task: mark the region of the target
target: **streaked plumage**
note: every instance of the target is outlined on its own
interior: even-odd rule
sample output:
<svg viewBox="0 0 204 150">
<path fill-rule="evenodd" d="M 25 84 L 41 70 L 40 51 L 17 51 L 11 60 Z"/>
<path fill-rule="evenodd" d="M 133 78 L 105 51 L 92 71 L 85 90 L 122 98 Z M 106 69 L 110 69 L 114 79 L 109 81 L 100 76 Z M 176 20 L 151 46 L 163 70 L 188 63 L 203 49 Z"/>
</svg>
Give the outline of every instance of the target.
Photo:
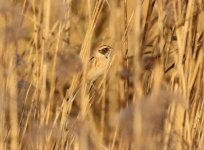
<svg viewBox="0 0 204 150">
<path fill-rule="evenodd" d="M 103 46 L 99 47 L 95 54 L 90 60 L 88 64 L 87 78 L 88 82 L 93 82 L 107 70 L 110 64 L 110 52 L 112 49 L 110 46 L 106 45 L 101 45 Z"/>
<path fill-rule="evenodd" d="M 101 45 L 90 60 L 89 60 L 87 69 L 88 68 L 87 72 L 86 77 L 87 84 L 89 84 L 91 85 L 97 78 L 101 76 L 105 73 L 108 68 L 110 64 L 110 53 L 112 49 L 110 46 L 106 45 L 102 45 L 102 47 Z M 74 100 L 80 88 L 80 84 L 76 89 L 72 96 L 71 95 L 69 99 L 72 101 Z"/>
</svg>

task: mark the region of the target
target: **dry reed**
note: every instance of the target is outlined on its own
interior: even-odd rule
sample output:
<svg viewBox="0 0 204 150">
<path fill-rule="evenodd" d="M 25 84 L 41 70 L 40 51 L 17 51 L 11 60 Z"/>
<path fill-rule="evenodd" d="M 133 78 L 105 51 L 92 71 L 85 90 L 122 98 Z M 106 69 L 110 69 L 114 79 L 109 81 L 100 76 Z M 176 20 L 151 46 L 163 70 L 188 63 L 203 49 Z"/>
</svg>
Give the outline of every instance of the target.
<svg viewBox="0 0 204 150">
<path fill-rule="evenodd" d="M 60 149 L 87 150 L 91 149 L 110 150 L 128 150 L 161 149 L 168 150 L 172 149 L 179 150 L 202 150 L 204 146 L 204 47 L 203 33 L 204 29 L 204 1 L 200 0 L 169 0 L 90 0 L 86 1 L 80 0 L 22 0 L 6 1 L 0 0 L 0 99 L 0 149 Z M 85 78 L 90 56 L 100 44 L 107 44 L 113 46 L 110 68 L 96 81 L 89 92 Z M 69 99 L 80 84 L 80 89 L 73 101 Z"/>
</svg>

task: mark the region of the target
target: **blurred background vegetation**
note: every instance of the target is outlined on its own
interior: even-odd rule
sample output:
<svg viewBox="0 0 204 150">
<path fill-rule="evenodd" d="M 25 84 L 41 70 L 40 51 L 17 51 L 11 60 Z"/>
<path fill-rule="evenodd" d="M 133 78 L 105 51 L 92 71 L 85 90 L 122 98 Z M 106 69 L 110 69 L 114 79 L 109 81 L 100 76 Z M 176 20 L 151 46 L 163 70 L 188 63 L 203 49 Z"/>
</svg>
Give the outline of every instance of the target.
<svg viewBox="0 0 204 150">
<path fill-rule="evenodd" d="M 0 0 L 0 128 L 0 149 L 27 149 L 32 150 L 41 149 L 106 150 L 147 150 L 151 149 L 178 150 L 202 150 L 204 146 L 204 65 L 203 47 L 204 11 L 204 0 L 198 0 L 78 0 Z M 90 91 L 86 90 L 86 85 L 80 75 L 86 66 L 87 61 L 97 48 L 97 47 L 104 44 L 109 45 L 114 48 L 111 54 L 111 65 L 105 74 L 96 81 Z M 69 98 L 81 81 L 80 91 L 72 102 Z"/>
</svg>

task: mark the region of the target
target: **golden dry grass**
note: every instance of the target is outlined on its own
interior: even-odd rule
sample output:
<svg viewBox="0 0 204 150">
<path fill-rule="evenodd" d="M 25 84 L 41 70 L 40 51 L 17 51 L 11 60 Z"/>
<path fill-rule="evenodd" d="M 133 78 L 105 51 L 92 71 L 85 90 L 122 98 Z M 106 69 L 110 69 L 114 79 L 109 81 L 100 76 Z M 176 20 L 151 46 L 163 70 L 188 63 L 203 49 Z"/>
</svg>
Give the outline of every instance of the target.
<svg viewBox="0 0 204 150">
<path fill-rule="evenodd" d="M 0 122 L 0 150 L 9 149 L 13 150 L 20 149 L 37 150 L 51 149 L 84 150 L 147 150 L 151 149 L 174 150 L 204 150 L 204 53 L 204 39 L 203 35 L 204 29 L 204 0 L 198 0 L 78 0 L 0 0 Z M 82 70 L 84 75 L 87 69 L 87 64 L 90 56 L 98 46 L 103 44 L 111 45 L 114 49 L 111 55 L 111 65 L 105 74 L 96 81 L 89 93 Z M 74 92 L 80 83 L 80 90 L 73 101 L 69 99 Z"/>
</svg>

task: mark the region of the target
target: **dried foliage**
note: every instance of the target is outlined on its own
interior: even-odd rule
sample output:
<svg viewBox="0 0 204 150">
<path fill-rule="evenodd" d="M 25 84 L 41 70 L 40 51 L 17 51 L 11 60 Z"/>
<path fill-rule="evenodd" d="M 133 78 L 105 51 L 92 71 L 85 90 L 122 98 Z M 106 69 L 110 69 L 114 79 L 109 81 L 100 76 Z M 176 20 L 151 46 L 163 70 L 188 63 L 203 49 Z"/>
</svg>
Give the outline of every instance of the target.
<svg viewBox="0 0 204 150">
<path fill-rule="evenodd" d="M 85 0 L 13 0 L 0 0 L 0 79 L 1 83 L 0 90 L 0 149 L 30 149 L 60 149 L 87 150 L 91 149 L 110 150 L 146 150 L 150 149 L 179 150 L 202 150 L 204 145 L 204 76 L 204 19 L 204 0 L 198 0 Z M 89 59 L 98 47 L 103 44 L 110 45 L 113 49 L 111 53 L 111 64 L 107 71 L 93 83 L 87 85 L 86 74 L 88 68 Z"/>
</svg>

